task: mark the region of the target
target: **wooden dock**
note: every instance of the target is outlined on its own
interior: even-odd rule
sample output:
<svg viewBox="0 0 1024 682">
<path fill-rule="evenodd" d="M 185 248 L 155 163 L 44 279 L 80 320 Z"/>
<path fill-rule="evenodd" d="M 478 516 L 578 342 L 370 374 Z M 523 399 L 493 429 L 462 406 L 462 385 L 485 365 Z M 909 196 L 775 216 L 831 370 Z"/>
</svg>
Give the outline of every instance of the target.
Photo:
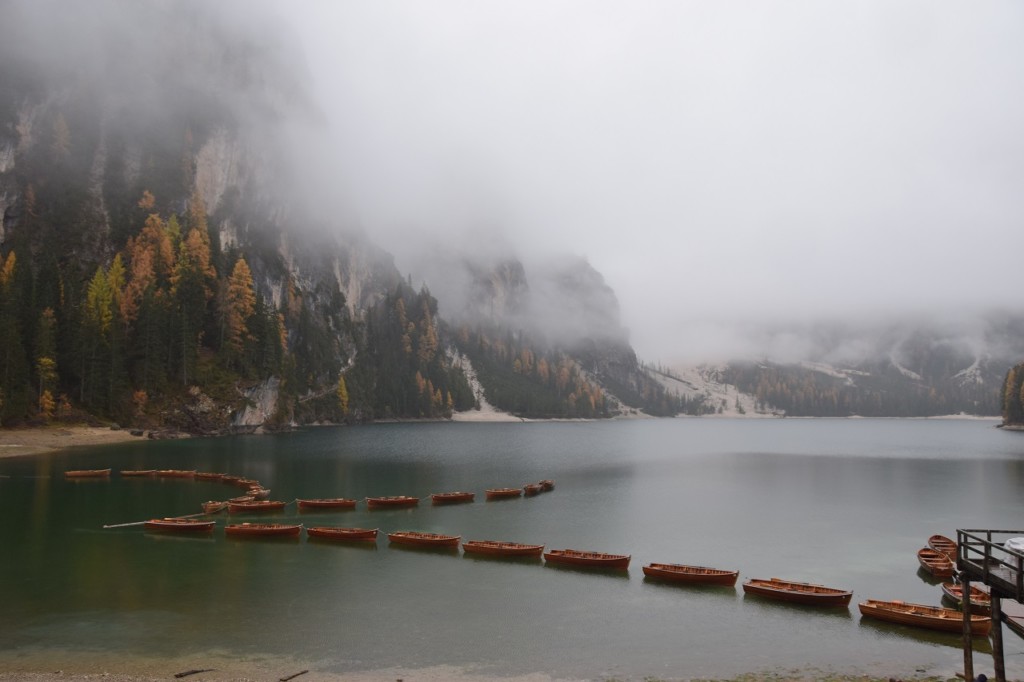
<svg viewBox="0 0 1024 682">
<path fill-rule="evenodd" d="M 1024 530 L 995 530 L 957 529 L 957 567 L 959 571 L 963 592 L 969 594 L 971 582 L 977 582 L 987 586 L 990 594 L 993 626 L 991 634 L 996 682 L 1005 682 L 1005 672 L 1002 627 L 1004 621 L 1014 633 L 1024 636 L 1024 550 Z M 964 674 L 966 679 L 973 680 L 973 652 L 969 626 L 969 609 L 964 609 Z"/>
</svg>

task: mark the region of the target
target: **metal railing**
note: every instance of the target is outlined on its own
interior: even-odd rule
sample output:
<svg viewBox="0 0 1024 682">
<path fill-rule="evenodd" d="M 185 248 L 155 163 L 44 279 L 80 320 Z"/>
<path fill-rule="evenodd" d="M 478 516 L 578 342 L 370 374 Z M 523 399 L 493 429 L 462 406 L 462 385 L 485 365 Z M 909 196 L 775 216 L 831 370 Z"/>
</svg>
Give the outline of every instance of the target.
<svg viewBox="0 0 1024 682">
<path fill-rule="evenodd" d="M 957 529 L 957 565 L 960 572 L 966 572 L 969 578 L 974 579 L 980 575 L 982 581 L 987 585 L 1004 591 L 1009 585 L 1014 593 L 1006 595 L 1020 602 L 1024 602 L 1024 552 L 1008 548 L 1004 544 L 1012 537 L 1024 538 L 1024 530 Z"/>
</svg>

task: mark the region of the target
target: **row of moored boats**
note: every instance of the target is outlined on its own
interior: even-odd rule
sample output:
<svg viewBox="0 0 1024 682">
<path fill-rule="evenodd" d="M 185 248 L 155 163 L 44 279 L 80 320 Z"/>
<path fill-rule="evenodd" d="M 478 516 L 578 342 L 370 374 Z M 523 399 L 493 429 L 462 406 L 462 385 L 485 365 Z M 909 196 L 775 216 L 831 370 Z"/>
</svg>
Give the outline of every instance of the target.
<svg viewBox="0 0 1024 682">
<path fill-rule="evenodd" d="M 397 531 L 386 534 L 391 543 L 419 547 L 457 549 L 460 545 L 465 553 L 511 557 L 543 557 L 545 562 L 592 569 L 627 570 L 631 559 L 628 555 L 566 549 L 544 551 L 544 545 L 492 540 L 461 541 L 461 536 L 414 531 Z M 192 478 L 198 480 L 217 481 L 245 488 L 247 494 L 224 501 L 212 501 L 203 504 L 204 513 L 273 511 L 282 509 L 289 503 L 264 499 L 271 492 L 254 479 L 188 470 L 121 470 L 120 475 L 126 477 Z M 914 603 L 868 599 L 857 604 L 863 616 L 895 623 L 951 632 L 963 632 L 963 613 L 955 609 Z M 847 607 L 852 599 L 852 591 L 804 582 L 771 578 L 747 580 L 742 586 L 745 593 L 787 602 L 822 607 Z M 239 523 L 225 525 L 225 535 L 235 537 L 298 537 L 304 531 L 309 539 L 321 541 L 376 543 L 379 529 L 318 526 L 284 523 Z M 643 567 L 644 575 L 650 578 L 681 584 L 735 586 L 740 572 L 702 566 L 668 563 L 652 563 Z M 933 535 L 917 555 L 921 566 L 935 577 L 953 577 L 955 573 L 956 543 L 943 535 Z M 150 531 L 185 533 L 213 533 L 216 521 L 179 517 L 148 520 L 144 525 Z M 972 585 L 969 603 L 971 633 L 987 637 L 991 627 L 986 593 Z M 554 489 L 554 482 L 547 479 L 518 488 L 492 488 L 485 491 L 488 500 L 533 495 Z M 346 498 L 296 499 L 300 511 L 321 511 L 355 509 L 359 500 Z M 420 497 L 401 496 L 365 497 L 367 509 L 414 507 L 420 503 Z M 473 492 L 456 491 L 429 495 L 434 505 L 468 503 L 476 500 Z M 65 471 L 66 478 L 98 478 L 111 476 L 111 469 Z M 949 582 L 942 585 L 943 596 L 957 604 L 962 603 L 962 586 Z"/>
</svg>

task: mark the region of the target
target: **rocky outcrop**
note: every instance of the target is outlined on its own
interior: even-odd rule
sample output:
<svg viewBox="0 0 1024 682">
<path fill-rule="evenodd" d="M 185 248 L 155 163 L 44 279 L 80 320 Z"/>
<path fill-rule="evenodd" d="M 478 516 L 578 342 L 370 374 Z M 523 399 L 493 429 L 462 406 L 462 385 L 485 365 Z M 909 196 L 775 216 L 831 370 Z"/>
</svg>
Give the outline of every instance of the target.
<svg viewBox="0 0 1024 682">
<path fill-rule="evenodd" d="M 243 392 L 245 398 L 247 402 L 246 406 L 232 415 L 230 427 L 233 431 L 250 431 L 265 424 L 273 417 L 277 410 L 279 397 L 280 381 L 279 377 L 271 377 L 261 383 Z"/>
</svg>

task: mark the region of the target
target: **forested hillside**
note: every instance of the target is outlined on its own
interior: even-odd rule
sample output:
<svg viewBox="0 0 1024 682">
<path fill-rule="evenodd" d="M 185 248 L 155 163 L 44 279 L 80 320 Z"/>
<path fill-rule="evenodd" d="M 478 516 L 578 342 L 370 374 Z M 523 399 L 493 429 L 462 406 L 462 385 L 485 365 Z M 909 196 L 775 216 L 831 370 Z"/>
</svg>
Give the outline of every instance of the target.
<svg viewBox="0 0 1024 682">
<path fill-rule="evenodd" d="M 474 406 L 474 395 L 454 356 L 471 357 L 490 400 L 501 409 L 530 417 L 606 417 L 630 407 L 664 415 L 678 413 L 680 403 L 641 369 L 621 329 L 614 295 L 588 264 L 556 268 L 534 281 L 560 308 L 516 310 L 511 316 L 468 324 L 456 313 L 452 324 L 426 285 L 416 290 L 385 253 L 311 192 L 297 139 L 315 139 L 318 114 L 309 94 L 301 53 L 275 22 L 195 0 L 170 3 L 103 0 L 87 4 L 43 0 L 6 6 L 3 17 L 13 37 L 0 45 L 0 424 L 97 418 L 127 425 L 205 433 L 262 426 L 400 418 L 442 418 Z M 537 333 L 549 318 L 574 328 L 569 335 Z M 487 306 L 507 292 L 488 289 L 478 302 Z"/>
<path fill-rule="evenodd" d="M 473 406 L 467 382 L 447 361 L 438 335 L 436 302 L 427 292 L 410 290 L 388 258 L 357 235 L 331 237 L 341 226 L 317 225 L 295 195 L 282 125 L 290 117 L 307 116 L 301 71 L 268 31 L 239 32 L 202 4 L 113 2 L 103 6 L 123 21 L 96 26 L 89 7 L 64 4 L 58 7 L 15 5 L 4 18 L 30 35 L 46 34 L 64 50 L 35 50 L 8 40 L 0 48 L 0 211 L 3 215 L 0 254 L 0 417 L 4 424 L 95 415 L 122 423 L 203 432 L 227 429 L 250 389 L 271 381 L 279 395 L 262 421 L 277 423 L 392 417 L 436 417 Z M 159 39 L 146 42 L 133 31 L 143 25 L 160 25 Z"/>
</svg>

